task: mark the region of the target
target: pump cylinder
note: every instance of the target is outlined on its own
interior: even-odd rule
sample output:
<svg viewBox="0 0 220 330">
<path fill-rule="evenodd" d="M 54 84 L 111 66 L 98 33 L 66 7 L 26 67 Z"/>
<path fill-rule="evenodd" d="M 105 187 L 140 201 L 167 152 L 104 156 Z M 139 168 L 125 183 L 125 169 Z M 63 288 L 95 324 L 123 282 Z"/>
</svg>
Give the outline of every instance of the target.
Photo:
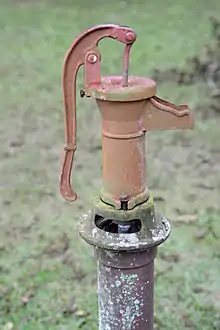
<svg viewBox="0 0 220 330">
<path fill-rule="evenodd" d="M 127 200 L 140 194 L 146 190 L 146 161 L 145 157 L 146 153 L 145 146 L 145 133 L 143 127 L 143 113 L 146 100 L 142 100 L 126 102 L 122 102 L 101 100 L 97 100 L 97 103 L 102 116 L 102 147 L 104 151 L 103 154 L 103 187 L 105 192 L 114 198 L 121 200 Z"/>
</svg>

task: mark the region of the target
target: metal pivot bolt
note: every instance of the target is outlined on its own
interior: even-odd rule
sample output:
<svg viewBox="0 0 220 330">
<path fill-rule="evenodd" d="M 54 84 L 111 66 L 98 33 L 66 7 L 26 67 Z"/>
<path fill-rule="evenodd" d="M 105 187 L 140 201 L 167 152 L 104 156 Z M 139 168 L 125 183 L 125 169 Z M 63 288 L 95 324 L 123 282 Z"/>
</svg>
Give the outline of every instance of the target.
<svg viewBox="0 0 220 330">
<path fill-rule="evenodd" d="M 92 64 L 97 62 L 98 58 L 98 56 L 96 54 L 92 53 L 90 54 L 89 54 L 87 58 L 90 64 L 91 63 Z"/>
<path fill-rule="evenodd" d="M 136 37 L 135 33 L 131 32 L 128 32 L 126 36 L 126 40 L 129 42 L 134 42 L 136 38 Z"/>
<path fill-rule="evenodd" d="M 131 48 L 136 39 L 136 32 L 129 27 L 111 24 L 93 27 L 79 36 L 72 44 L 65 57 L 63 71 L 63 93 L 65 113 L 66 140 L 63 163 L 60 179 L 60 190 L 63 197 L 70 202 L 76 200 L 77 196 L 71 185 L 71 173 L 76 147 L 76 76 L 80 67 L 84 65 L 84 89 L 79 93 L 95 99 L 101 115 L 102 125 L 102 155 L 103 183 L 100 195 L 95 200 L 93 209 L 80 219 L 80 234 L 82 238 L 94 247 L 98 263 L 99 330 L 153 330 L 153 321 L 154 259 L 156 255 L 157 247 L 169 237 L 171 228 L 168 220 L 156 212 L 153 198 L 148 192 L 146 176 L 146 160 L 145 133 L 152 130 L 193 129 L 193 121 L 192 114 L 187 105 L 177 105 L 156 96 L 156 83 L 149 78 L 129 76 L 129 58 Z M 122 75 L 102 77 L 100 70 L 101 55 L 98 46 L 99 41 L 104 38 L 112 38 L 124 44 L 124 51 Z"/>
</svg>

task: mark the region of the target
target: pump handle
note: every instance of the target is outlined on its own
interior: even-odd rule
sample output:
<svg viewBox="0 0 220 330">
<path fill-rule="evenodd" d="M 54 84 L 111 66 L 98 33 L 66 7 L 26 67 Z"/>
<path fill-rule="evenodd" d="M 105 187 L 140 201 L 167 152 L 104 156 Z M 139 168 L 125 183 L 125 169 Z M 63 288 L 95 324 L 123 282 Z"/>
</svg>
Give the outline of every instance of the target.
<svg viewBox="0 0 220 330">
<path fill-rule="evenodd" d="M 109 24 L 92 27 L 80 35 L 71 45 L 67 52 L 64 60 L 62 81 L 63 89 L 63 94 L 65 114 L 65 125 L 66 129 L 65 144 L 64 151 L 65 149 L 63 164 L 60 179 L 60 191 L 63 197 L 68 201 L 76 201 L 77 195 L 71 187 L 71 174 L 74 156 L 75 151 L 77 147 L 76 140 L 76 79 L 79 68 L 83 65 L 85 65 L 84 76 L 85 95 L 90 96 L 90 91 L 89 87 L 93 85 L 97 86 L 101 84 L 100 63 L 101 58 L 98 46 L 99 41 L 104 38 L 110 38 L 115 39 L 126 45 L 130 45 L 136 40 L 136 35 L 133 29 L 125 26 L 110 24 Z"/>
</svg>

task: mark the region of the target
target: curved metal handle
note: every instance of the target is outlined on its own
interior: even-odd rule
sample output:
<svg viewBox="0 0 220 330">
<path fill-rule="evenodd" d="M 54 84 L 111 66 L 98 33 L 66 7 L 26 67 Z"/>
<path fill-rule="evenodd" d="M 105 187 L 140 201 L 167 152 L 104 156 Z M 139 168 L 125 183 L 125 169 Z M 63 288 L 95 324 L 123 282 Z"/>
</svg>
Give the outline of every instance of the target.
<svg viewBox="0 0 220 330">
<path fill-rule="evenodd" d="M 85 86 L 87 90 L 89 85 L 93 83 L 97 84 L 101 84 L 101 78 L 99 64 L 100 58 L 97 46 L 100 40 L 107 37 L 110 38 L 115 39 L 127 45 L 132 44 L 136 38 L 135 32 L 129 27 L 111 24 L 106 25 L 101 25 L 93 27 L 82 34 L 72 43 L 65 57 L 64 62 L 62 82 L 63 84 L 63 94 L 65 113 L 65 122 L 66 132 L 65 141 L 66 143 L 64 149 L 65 151 L 62 169 L 60 179 L 60 191 L 65 200 L 72 201 L 76 200 L 77 196 L 71 186 L 71 174 L 74 156 L 75 151 L 77 147 L 76 142 L 76 78 L 79 68 L 85 63 L 85 57 L 95 53 L 99 60 L 96 65 L 96 70 L 91 70 L 91 75 L 87 75 L 85 71 Z"/>
</svg>

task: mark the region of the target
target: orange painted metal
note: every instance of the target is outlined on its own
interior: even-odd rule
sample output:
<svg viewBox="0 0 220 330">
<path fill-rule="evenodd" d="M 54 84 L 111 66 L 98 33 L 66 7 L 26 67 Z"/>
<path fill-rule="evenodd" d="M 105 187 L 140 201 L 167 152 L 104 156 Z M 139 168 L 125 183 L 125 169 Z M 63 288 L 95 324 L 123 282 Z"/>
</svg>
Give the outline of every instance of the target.
<svg viewBox="0 0 220 330">
<path fill-rule="evenodd" d="M 155 96 L 156 90 L 156 86 L 155 82 L 147 78 L 133 77 L 129 77 L 127 87 L 122 87 L 123 82 L 121 77 L 104 77 L 100 89 L 97 88 L 93 95 L 95 97 L 102 116 L 103 170 L 103 184 L 102 199 L 106 202 L 113 205 L 118 208 L 121 208 L 121 202 L 126 200 L 128 209 L 132 208 L 136 205 L 147 200 L 148 196 L 146 177 L 146 158 L 145 135 L 146 131 L 161 129 L 186 129 L 194 127 L 191 113 L 186 105 L 177 106 L 167 101 L 161 99 Z"/>
<path fill-rule="evenodd" d="M 70 180 L 72 164 L 76 145 L 76 75 L 79 67 L 84 64 L 84 78 L 85 94 L 95 98 L 102 117 L 103 176 L 103 186 L 101 197 L 103 201 L 114 206 L 119 209 L 126 203 L 125 209 L 129 209 L 147 200 L 148 196 L 146 177 L 146 157 L 145 132 L 153 130 L 176 129 L 193 129 L 192 115 L 187 105 L 177 106 L 156 96 L 156 83 L 151 79 L 139 77 L 132 77 L 128 76 L 129 56 L 130 48 L 136 37 L 135 32 L 130 28 L 113 25 L 107 25 L 94 28 L 81 35 L 73 44 L 67 54 L 64 62 L 63 83 L 66 125 L 66 141 L 64 161 L 60 182 L 60 189 L 63 197 L 69 201 L 76 200 L 76 195 L 71 186 Z M 97 46 L 99 40 L 105 37 L 114 38 L 125 44 L 123 72 L 122 76 L 114 77 L 101 77 L 100 70 L 100 64 L 101 56 Z"/>
</svg>

